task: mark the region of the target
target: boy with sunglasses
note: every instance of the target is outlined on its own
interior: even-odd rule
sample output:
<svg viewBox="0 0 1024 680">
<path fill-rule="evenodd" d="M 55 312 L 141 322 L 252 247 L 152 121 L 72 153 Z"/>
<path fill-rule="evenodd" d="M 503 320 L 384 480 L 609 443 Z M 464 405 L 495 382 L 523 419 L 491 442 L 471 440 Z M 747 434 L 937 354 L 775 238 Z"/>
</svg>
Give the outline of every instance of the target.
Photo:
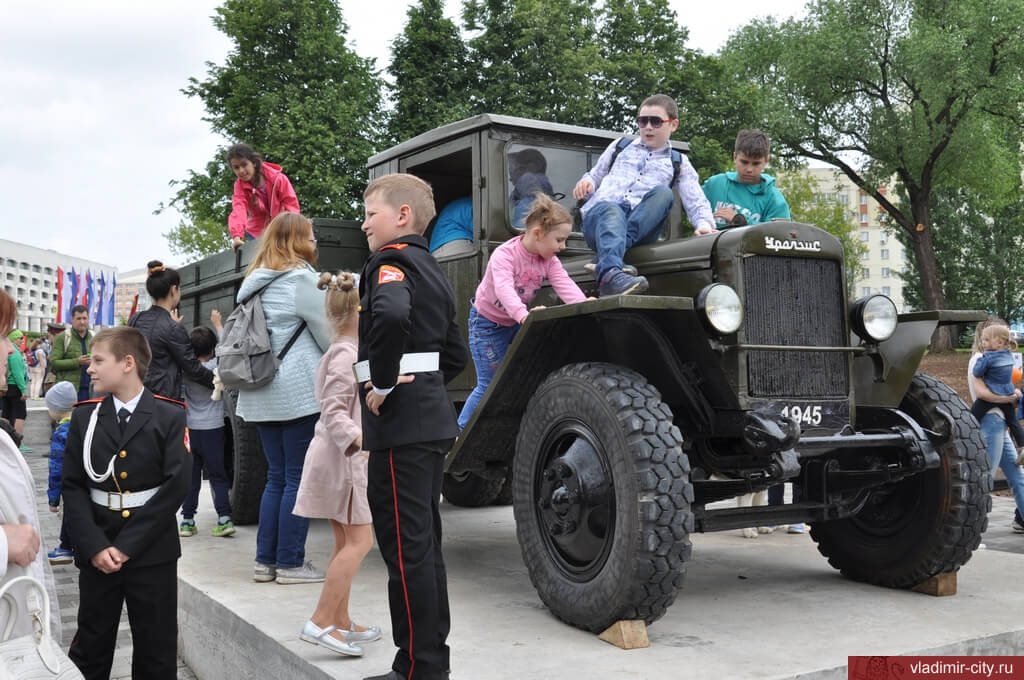
<svg viewBox="0 0 1024 680">
<path fill-rule="evenodd" d="M 733 158 L 736 168 L 735 172 L 722 173 L 709 178 L 703 186 L 703 191 L 714 209 L 713 215 L 718 229 L 759 224 L 777 219 L 791 220 L 788 203 L 775 185 L 774 177 L 762 173 L 769 160 L 770 143 L 767 135 L 759 129 L 740 130 L 735 141 Z"/>
<path fill-rule="evenodd" d="M 709 203 L 701 190 L 698 175 L 685 156 L 681 156 L 677 178 L 669 138 L 678 126 L 678 107 L 672 98 L 661 93 L 644 99 L 638 114 L 639 137 L 616 154 L 617 141 L 612 142 L 603 153 L 595 166 L 580 179 L 572 192 L 577 201 L 590 197 L 581 208 L 583 235 L 588 245 L 597 253 L 596 274 L 601 297 L 644 292 L 649 287 L 645 277 L 632 275 L 623 271 L 623 255 L 631 247 L 655 242 L 674 202 L 672 188 L 678 192 L 684 208 L 698 235 L 715 231 L 715 223 Z"/>
</svg>

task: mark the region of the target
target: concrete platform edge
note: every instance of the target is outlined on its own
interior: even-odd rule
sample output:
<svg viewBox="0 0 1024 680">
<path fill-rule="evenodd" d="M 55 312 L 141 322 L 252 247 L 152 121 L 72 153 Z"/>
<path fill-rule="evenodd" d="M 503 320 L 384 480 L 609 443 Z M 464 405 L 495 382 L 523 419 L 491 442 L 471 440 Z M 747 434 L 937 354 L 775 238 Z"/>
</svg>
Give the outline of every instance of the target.
<svg viewBox="0 0 1024 680">
<path fill-rule="evenodd" d="M 332 680 L 332 676 L 295 653 L 214 599 L 207 593 L 179 578 L 178 605 L 178 654 L 199 679 L 234 678 L 307 678 L 311 680 Z"/>
</svg>

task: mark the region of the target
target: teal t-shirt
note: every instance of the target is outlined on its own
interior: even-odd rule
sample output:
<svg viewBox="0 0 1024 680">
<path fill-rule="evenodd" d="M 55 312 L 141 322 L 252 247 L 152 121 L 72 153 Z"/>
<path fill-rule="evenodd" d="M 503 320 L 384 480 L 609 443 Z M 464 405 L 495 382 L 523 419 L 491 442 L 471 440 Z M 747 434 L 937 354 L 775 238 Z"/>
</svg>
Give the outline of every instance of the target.
<svg viewBox="0 0 1024 680">
<path fill-rule="evenodd" d="M 746 216 L 748 226 L 770 221 L 774 219 L 791 219 L 789 207 L 781 192 L 776 188 L 774 178 L 766 174 L 761 174 L 761 182 L 755 186 L 739 182 L 737 173 L 733 171 L 716 175 L 708 179 L 703 186 L 704 193 L 710 203 L 713 212 L 722 207 L 729 207 Z M 716 216 L 716 226 L 720 229 L 729 227 L 725 219 Z"/>
</svg>

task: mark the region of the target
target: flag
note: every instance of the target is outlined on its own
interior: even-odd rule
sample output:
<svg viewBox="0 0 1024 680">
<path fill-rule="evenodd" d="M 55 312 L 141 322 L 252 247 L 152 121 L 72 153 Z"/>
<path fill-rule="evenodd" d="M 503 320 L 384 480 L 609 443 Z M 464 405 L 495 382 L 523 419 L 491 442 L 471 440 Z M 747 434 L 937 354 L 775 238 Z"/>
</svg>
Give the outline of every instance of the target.
<svg viewBox="0 0 1024 680">
<path fill-rule="evenodd" d="M 105 316 L 104 309 L 106 300 L 105 289 L 106 282 L 103 271 L 101 271 L 98 280 L 96 292 L 96 304 L 95 325 L 99 326 L 104 325 Z"/>
<path fill-rule="evenodd" d="M 80 284 L 80 278 L 73 268 L 72 268 L 70 276 L 71 282 L 71 289 L 70 296 L 68 299 L 68 308 L 66 317 L 69 324 L 72 321 L 73 315 L 71 311 L 74 306 L 78 305 L 78 299 Z"/>
<path fill-rule="evenodd" d="M 105 309 L 105 317 L 104 321 L 106 326 L 113 326 L 115 322 L 116 279 L 116 274 L 112 272 L 108 287 L 108 300 Z"/>
<path fill-rule="evenodd" d="M 139 294 L 136 293 L 134 296 L 131 308 L 128 317 L 130 319 L 134 316 L 137 310 L 138 304 Z"/>
<path fill-rule="evenodd" d="M 72 302 L 72 275 L 70 271 L 65 271 L 64 276 L 62 292 L 62 300 L 60 312 L 62 320 L 61 323 L 70 323 L 71 319 L 69 312 Z"/>
<path fill-rule="evenodd" d="M 56 286 L 57 294 L 57 299 L 55 321 L 57 324 L 63 323 L 64 289 L 64 282 L 65 278 L 63 269 L 59 267 L 57 269 L 57 282 Z"/>
<path fill-rule="evenodd" d="M 97 278 L 90 271 L 87 275 L 88 285 L 88 298 L 87 307 L 89 314 L 90 324 L 94 325 L 98 324 L 97 318 L 98 304 L 97 286 L 98 284 Z"/>
</svg>

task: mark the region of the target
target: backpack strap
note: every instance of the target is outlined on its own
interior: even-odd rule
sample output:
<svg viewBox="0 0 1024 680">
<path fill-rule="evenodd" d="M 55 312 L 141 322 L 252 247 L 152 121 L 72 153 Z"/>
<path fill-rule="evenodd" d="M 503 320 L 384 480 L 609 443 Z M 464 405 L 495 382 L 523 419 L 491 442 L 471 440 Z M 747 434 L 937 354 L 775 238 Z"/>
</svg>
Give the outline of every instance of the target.
<svg viewBox="0 0 1024 680">
<path fill-rule="evenodd" d="M 681 152 L 673 148 L 670 152 L 673 168 L 673 175 L 670 188 L 674 187 L 678 180 L 681 172 L 682 156 Z"/>
<path fill-rule="evenodd" d="M 281 361 L 306 328 L 308 323 L 304 319 L 300 322 L 299 326 L 277 356 L 277 360 Z"/>
</svg>

